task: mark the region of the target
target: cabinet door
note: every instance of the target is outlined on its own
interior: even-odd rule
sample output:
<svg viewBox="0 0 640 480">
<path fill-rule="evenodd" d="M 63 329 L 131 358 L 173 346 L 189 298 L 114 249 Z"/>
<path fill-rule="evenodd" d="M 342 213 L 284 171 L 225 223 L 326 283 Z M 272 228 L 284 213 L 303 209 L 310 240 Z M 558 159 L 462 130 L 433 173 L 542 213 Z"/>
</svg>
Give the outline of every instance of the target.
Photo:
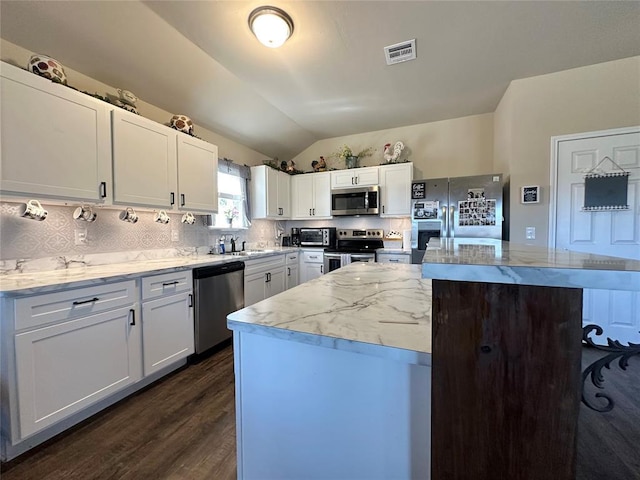
<svg viewBox="0 0 640 480">
<path fill-rule="evenodd" d="M 307 174 L 305 175 L 296 175 L 291 178 L 292 188 L 292 217 L 295 219 L 304 219 L 312 217 L 312 210 L 314 207 L 314 180 L 315 174 Z"/>
<path fill-rule="evenodd" d="M 300 283 L 303 283 L 319 277 L 323 275 L 323 264 L 313 263 L 301 263 L 300 279 Z"/>
<path fill-rule="evenodd" d="M 245 274 L 244 283 L 244 299 L 245 307 L 247 307 L 265 299 L 265 293 L 266 273 L 262 272 L 246 275 Z"/>
<path fill-rule="evenodd" d="M 357 186 L 363 186 L 378 185 L 379 180 L 378 171 L 378 167 L 370 167 L 366 168 L 360 168 L 355 170 L 355 182 Z"/>
<path fill-rule="evenodd" d="M 277 192 L 278 200 L 278 214 L 279 218 L 283 219 L 287 219 L 291 217 L 291 207 L 290 188 L 290 184 L 291 176 L 285 173 L 276 172 L 278 179 L 278 194 Z"/>
<path fill-rule="evenodd" d="M 194 353 L 194 324 L 193 320 L 192 295 L 189 291 L 183 293 L 161 298 L 143 303 L 142 308 L 143 363 L 145 377 L 189 355 Z"/>
<path fill-rule="evenodd" d="M 377 254 L 377 263 L 396 263 L 411 264 L 411 255 L 405 254 Z"/>
<path fill-rule="evenodd" d="M 179 197 L 177 201 L 180 210 L 187 211 L 209 213 L 216 213 L 218 209 L 217 175 L 218 147 L 180 132 L 177 137 L 178 171 L 178 187 Z"/>
<path fill-rule="evenodd" d="M 104 202 L 111 182 L 111 135 L 109 121 L 109 107 L 105 103 L 10 65 L 2 63 L 1 80 L 1 168 L 0 189 L 3 194 L 21 194 L 89 201 L 93 203 Z"/>
<path fill-rule="evenodd" d="M 330 175 L 329 171 L 324 173 L 317 173 L 312 175 L 313 179 L 313 214 L 314 218 L 331 218 L 331 186 Z"/>
<path fill-rule="evenodd" d="M 266 167 L 266 212 L 268 218 L 275 218 L 279 217 L 279 207 L 278 203 L 279 199 L 278 193 L 279 173 L 270 167 Z"/>
<path fill-rule="evenodd" d="M 382 203 L 381 217 L 396 216 L 409 216 L 411 207 L 411 184 L 413 177 L 413 163 L 407 163 L 380 167 L 380 179 Z"/>
<path fill-rule="evenodd" d="M 291 265 L 285 267 L 286 273 L 286 283 L 285 287 L 287 290 L 296 286 L 299 284 L 299 269 L 297 265 Z"/>
<path fill-rule="evenodd" d="M 176 131 L 152 121 L 121 109 L 112 110 L 113 141 L 114 203 L 169 208 L 177 201 L 176 135 Z"/>
<path fill-rule="evenodd" d="M 16 373 L 20 428 L 20 438 L 25 438 L 137 381 L 141 378 L 139 326 L 133 325 L 135 312 L 128 307 L 114 310 L 15 335 Z"/>
<path fill-rule="evenodd" d="M 345 170 L 335 171 L 330 172 L 331 182 L 331 188 L 346 188 L 355 186 L 355 175 L 354 173 L 355 169 L 349 169 Z"/>
<path fill-rule="evenodd" d="M 269 271 L 269 276 L 267 284 L 266 282 L 265 294 L 265 298 L 267 298 L 280 293 L 285 290 L 286 282 L 286 270 L 283 266 L 282 268 L 274 269 Z"/>
</svg>

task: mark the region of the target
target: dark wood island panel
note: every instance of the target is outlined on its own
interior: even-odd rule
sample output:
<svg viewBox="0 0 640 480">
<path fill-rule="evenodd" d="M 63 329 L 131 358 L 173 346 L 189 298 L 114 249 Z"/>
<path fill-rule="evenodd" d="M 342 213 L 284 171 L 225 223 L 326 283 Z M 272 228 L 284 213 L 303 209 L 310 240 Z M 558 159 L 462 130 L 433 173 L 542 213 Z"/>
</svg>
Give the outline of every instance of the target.
<svg viewBox="0 0 640 480">
<path fill-rule="evenodd" d="M 432 480 L 480 479 L 547 480 L 575 479 L 578 416 L 580 404 L 582 289 L 442 280 L 433 280 L 432 449 Z"/>
</svg>

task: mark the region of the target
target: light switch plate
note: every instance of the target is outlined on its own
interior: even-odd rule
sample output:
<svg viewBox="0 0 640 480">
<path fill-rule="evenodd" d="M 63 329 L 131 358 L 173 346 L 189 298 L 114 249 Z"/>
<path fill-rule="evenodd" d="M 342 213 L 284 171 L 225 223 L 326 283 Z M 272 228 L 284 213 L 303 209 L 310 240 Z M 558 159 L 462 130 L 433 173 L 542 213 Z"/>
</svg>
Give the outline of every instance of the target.
<svg viewBox="0 0 640 480">
<path fill-rule="evenodd" d="M 87 243 L 87 230 L 85 229 L 75 229 L 74 232 L 74 241 L 75 245 L 86 245 Z"/>
</svg>

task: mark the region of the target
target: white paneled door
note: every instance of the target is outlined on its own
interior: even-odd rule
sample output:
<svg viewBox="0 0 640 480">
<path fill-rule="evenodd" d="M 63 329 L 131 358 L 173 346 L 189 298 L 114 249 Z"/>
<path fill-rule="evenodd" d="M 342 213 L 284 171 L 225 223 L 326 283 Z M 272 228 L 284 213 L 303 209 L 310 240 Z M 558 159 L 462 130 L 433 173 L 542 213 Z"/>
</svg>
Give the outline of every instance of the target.
<svg viewBox="0 0 640 480">
<path fill-rule="evenodd" d="M 575 251 L 635 259 L 640 260 L 640 128 L 554 138 L 553 142 L 556 178 L 555 223 L 552 227 L 551 244 L 555 226 L 555 247 Z M 604 329 L 604 334 L 594 339 L 597 343 L 606 343 L 606 336 L 622 342 L 640 343 L 640 292 L 634 292 L 584 289 L 583 324 L 598 324 Z M 583 211 L 586 173 L 619 173 L 622 169 L 630 173 L 628 185 L 627 201 L 630 209 L 617 211 Z M 607 156 L 613 161 L 600 162 Z M 591 172 L 597 166 L 597 171 Z"/>
</svg>

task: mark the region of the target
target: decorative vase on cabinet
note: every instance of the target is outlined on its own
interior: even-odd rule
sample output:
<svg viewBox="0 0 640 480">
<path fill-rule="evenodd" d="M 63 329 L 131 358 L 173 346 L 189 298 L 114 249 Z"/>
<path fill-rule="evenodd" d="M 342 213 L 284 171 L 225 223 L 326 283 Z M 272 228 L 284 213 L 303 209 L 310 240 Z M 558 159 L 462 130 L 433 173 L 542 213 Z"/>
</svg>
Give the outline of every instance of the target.
<svg viewBox="0 0 640 480">
<path fill-rule="evenodd" d="M 347 169 L 356 168 L 360 167 L 359 166 L 359 157 L 357 156 L 349 156 L 345 157 L 345 164 Z"/>
</svg>

